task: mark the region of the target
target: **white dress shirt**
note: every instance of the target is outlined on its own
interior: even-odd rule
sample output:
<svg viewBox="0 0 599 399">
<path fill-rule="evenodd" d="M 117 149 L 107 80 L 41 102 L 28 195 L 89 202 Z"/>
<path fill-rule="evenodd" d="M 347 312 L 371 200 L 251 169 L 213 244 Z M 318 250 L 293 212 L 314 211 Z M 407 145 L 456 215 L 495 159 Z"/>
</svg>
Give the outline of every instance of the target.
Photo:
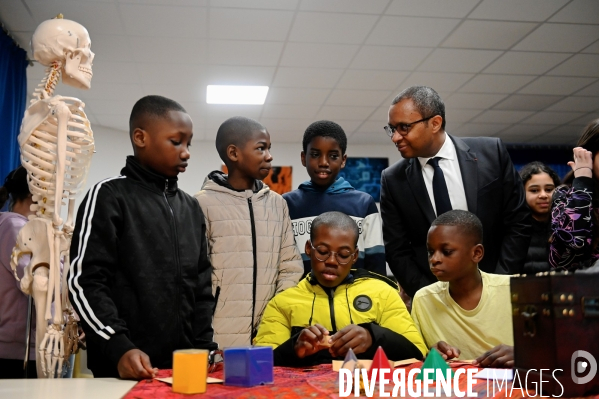
<svg viewBox="0 0 599 399">
<path fill-rule="evenodd" d="M 428 160 L 434 157 L 440 157 L 439 165 L 443 172 L 449 195 L 452 209 L 468 210 L 463 181 L 455 147 L 453 142 L 446 133 L 444 142 L 437 154 L 429 158 L 418 157 L 421 167 L 424 180 L 429 197 L 436 214 L 436 206 L 433 193 L 432 181 L 434 173 L 434 169 L 432 165 L 427 164 Z"/>
</svg>

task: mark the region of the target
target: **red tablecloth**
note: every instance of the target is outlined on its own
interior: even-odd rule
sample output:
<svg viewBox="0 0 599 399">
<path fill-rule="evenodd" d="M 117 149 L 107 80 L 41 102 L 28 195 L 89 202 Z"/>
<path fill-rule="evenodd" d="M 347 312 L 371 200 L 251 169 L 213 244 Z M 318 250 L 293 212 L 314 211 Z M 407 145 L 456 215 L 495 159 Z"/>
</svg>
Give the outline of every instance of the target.
<svg viewBox="0 0 599 399">
<path fill-rule="evenodd" d="M 319 365 L 308 369 L 276 367 L 274 369 L 274 384 L 249 388 L 244 388 L 225 386 L 221 384 L 209 384 L 205 394 L 187 395 L 173 393 L 169 384 L 155 380 L 147 380 L 141 381 L 128 392 L 124 399 L 144 399 L 148 398 L 163 399 L 184 399 L 201 398 L 205 399 L 220 398 L 233 398 L 237 399 L 252 398 L 334 398 L 339 398 L 339 392 L 338 373 L 333 371 L 331 365 Z M 472 390 L 477 393 L 479 398 L 492 396 L 493 392 L 487 393 L 487 380 L 479 380 Z M 172 377 L 172 370 L 160 370 L 158 377 Z M 406 376 L 411 368 L 422 367 L 422 361 L 406 367 Z M 460 389 L 466 391 L 466 377 L 462 376 L 460 380 Z M 514 390 L 511 398 L 516 399 L 522 398 L 521 390 Z M 209 375 L 216 378 L 223 378 L 223 371 L 221 370 Z M 496 393 L 494 398 L 506 398 L 506 390 Z M 374 391 L 374 397 L 378 398 L 378 385 Z M 350 398 L 354 397 L 352 391 Z M 530 396 L 535 392 L 531 391 Z M 594 398 L 599 399 L 599 395 Z"/>
</svg>

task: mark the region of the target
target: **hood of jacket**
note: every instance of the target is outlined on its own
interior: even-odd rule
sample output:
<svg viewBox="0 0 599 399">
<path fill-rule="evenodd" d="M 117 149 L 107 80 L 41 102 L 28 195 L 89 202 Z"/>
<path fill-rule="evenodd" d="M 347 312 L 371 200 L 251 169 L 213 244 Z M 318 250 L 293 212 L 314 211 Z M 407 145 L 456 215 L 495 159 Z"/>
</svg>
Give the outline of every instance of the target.
<svg viewBox="0 0 599 399">
<path fill-rule="evenodd" d="M 342 177 L 340 177 L 335 180 L 336 181 L 327 188 L 323 188 L 314 184 L 310 181 L 303 182 L 299 187 L 299 189 L 314 192 L 324 192 L 330 194 L 337 194 L 342 193 L 356 189 Z"/>
<path fill-rule="evenodd" d="M 220 171 L 214 171 L 209 173 L 203 183 L 202 190 L 207 190 L 225 193 L 242 198 L 246 198 L 250 196 L 254 196 L 257 198 L 261 198 L 270 190 L 269 186 L 258 180 L 255 181 L 255 187 L 251 190 L 239 190 L 232 187 L 228 180 L 228 175 Z"/>
</svg>

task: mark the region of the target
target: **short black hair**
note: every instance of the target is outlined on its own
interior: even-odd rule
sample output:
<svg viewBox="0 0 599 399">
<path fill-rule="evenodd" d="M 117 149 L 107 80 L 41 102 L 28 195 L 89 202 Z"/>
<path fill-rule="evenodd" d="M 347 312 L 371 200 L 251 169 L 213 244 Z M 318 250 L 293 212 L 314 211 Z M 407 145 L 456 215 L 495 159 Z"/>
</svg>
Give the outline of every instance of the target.
<svg viewBox="0 0 599 399">
<path fill-rule="evenodd" d="M 433 222 L 431 226 L 456 226 L 466 235 L 472 238 L 476 244 L 482 244 L 483 234 L 483 228 L 480 219 L 474 214 L 468 211 L 460 210 L 451 210 L 437 217 Z"/>
<path fill-rule="evenodd" d="M 315 218 L 312 222 L 310 229 L 310 239 L 313 243 L 316 230 L 322 226 L 337 228 L 345 230 L 351 230 L 355 236 L 354 246 L 356 246 L 359 238 L 359 229 L 356 222 L 349 216 L 344 213 L 336 211 L 332 211 L 323 213 Z"/>
<path fill-rule="evenodd" d="M 129 121 L 129 132 L 131 137 L 135 129 L 139 128 L 144 118 L 151 116 L 160 118 L 164 118 L 169 111 L 178 111 L 188 113 L 178 102 L 162 96 L 156 95 L 149 95 L 142 98 L 136 102 L 132 109 Z"/>
<path fill-rule="evenodd" d="M 237 147 L 243 147 L 256 131 L 266 130 L 264 126 L 253 119 L 241 116 L 236 116 L 228 119 L 220 125 L 219 129 L 218 129 L 215 142 L 217 151 L 222 161 L 227 165 L 229 165 L 229 160 L 226 153 L 228 145 L 234 145 Z"/>
<path fill-rule="evenodd" d="M 445 129 L 446 122 L 445 113 L 445 105 L 438 93 L 432 88 L 425 86 L 413 86 L 404 90 L 394 98 L 391 105 L 394 105 L 405 99 L 409 99 L 413 101 L 414 105 L 423 118 L 431 117 L 439 114 L 442 118 L 442 123 L 441 128 Z"/>
<path fill-rule="evenodd" d="M 334 122 L 326 120 L 320 120 L 309 125 L 304 134 L 302 143 L 304 154 L 307 150 L 307 147 L 315 137 L 331 137 L 338 143 L 343 155 L 345 154 L 347 147 L 347 137 L 342 127 L 338 124 Z"/>
<path fill-rule="evenodd" d="M 556 187 L 560 185 L 560 179 L 556 172 L 551 168 L 545 164 L 539 161 L 535 161 L 525 165 L 520 171 L 519 173 L 524 185 L 533 177 L 531 176 L 542 173 L 547 173 L 550 177 Z"/>
<path fill-rule="evenodd" d="M 3 208 L 10 195 L 11 201 L 9 205 L 11 209 L 15 202 L 25 200 L 30 194 L 27 178 L 27 170 L 22 166 L 20 166 L 9 173 L 4 180 L 4 185 L 0 189 L 0 208 Z"/>
</svg>

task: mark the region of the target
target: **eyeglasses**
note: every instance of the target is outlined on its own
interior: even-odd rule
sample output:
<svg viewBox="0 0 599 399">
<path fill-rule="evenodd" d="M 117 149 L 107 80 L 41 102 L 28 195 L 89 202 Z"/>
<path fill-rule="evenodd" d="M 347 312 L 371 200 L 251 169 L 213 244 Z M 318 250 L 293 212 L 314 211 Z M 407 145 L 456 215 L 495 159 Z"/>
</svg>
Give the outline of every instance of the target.
<svg viewBox="0 0 599 399">
<path fill-rule="evenodd" d="M 221 350 L 214 350 L 209 353 L 208 360 L 209 365 L 208 368 L 208 372 L 211 373 L 217 370 L 219 366 L 223 363 L 224 359 L 223 351 Z"/>
<path fill-rule="evenodd" d="M 406 136 L 410 131 L 412 126 L 418 123 L 426 121 L 437 115 L 432 115 L 428 117 L 409 123 L 399 123 L 395 126 L 389 125 L 384 126 L 385 131 L 389 137 L 393 137 L 395 130 L 402 136 Z"/>
<path fill-rule="evenodd" d="M 332 255 L 334 255 L 337 261 L 340 265 L 344 265 L 348 264 L 356 253 L 357 249 L 353 252 L 345 252 L 341 253 L 333 251 L 330 251 L 327 247 L 321 246 L 315 247 L 310 243 L 311 247 L 315 250 L 313 252 L 316 259 L 323 262 L 327 260 Z"/>
</svg>

